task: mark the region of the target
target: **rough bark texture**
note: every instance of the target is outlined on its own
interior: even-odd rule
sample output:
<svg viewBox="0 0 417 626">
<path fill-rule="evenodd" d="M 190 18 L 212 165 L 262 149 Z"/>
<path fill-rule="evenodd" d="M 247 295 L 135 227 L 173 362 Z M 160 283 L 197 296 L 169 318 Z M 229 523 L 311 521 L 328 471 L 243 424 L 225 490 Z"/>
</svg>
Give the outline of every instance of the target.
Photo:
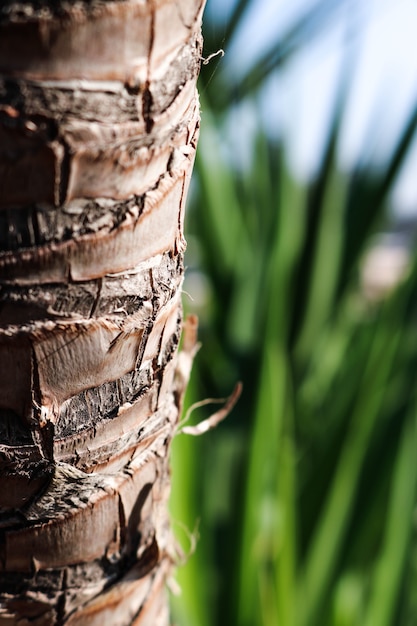
<svg viewBox="0 0 417 626">
<path fill-rule="evenodd" d="M 0 604 L 0 625 L 153 626 L 169 624 L 164 585 L 171 566 L 171 538 L 167 509 L 169 490 L 168 450 L 178 418 L 184 374 L 179 364 L 188 360 L 194 346 L 178 358 L 177 350 L 182 323 L 180 301 L 183 266 L 183 210 L 198 135 L 199 113 L 195 85 L 200 63 L 202 0 L 34 0 L 27 2 L 3 0 L 0 7 Z"/>
</svg>

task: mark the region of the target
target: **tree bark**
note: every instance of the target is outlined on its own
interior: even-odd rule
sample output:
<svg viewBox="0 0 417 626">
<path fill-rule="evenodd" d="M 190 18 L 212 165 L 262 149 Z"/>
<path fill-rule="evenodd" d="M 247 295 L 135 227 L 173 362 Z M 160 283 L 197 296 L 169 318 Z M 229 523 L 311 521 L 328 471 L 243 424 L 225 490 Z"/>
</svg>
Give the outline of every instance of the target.
<svg viewBox="0 0 417 626">
<path fill-rule="evenodd" d="M 3 0 L 0 9 L 0 590 L 0 625 L 153 626 L 169 624 L 165 583 L 172 567 L 172 543 L 167 506 L 169 494 L 169 447 L 176 428 L 184 384 L 193 350 L 193 324 L 180 356 L 177 351 L 182 324 L 180 298 L 185 244 L 183 234 L 184 205 L 198 136 L 199 113 L 196 83 L 201 57 L 201 17 L 204 0 L 34 0 L 22 2 Z"/>
</svg>

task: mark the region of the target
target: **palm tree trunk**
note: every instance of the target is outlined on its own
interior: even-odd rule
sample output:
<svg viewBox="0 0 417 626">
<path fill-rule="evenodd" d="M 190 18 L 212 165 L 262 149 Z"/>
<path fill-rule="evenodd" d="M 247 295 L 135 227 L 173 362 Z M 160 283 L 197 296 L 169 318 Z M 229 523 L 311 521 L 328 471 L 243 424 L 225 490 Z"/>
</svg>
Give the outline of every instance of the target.
<svg viewBox="0 0 417 626">
<path fill-rule="evenodd" d="M 29 1 L 3 0 L 0 9 L 0 592 L 0 626 L 23 624 L 87 626 L 163 625 L 169 622 L 164 586 L 172 566 L 172 543 L 167 508 L 169 492 L 169 446 L 177 424 L 184 377 L 177 351 L 180 334 L 184 204 L 198 135 L 199 112 L 195 86 L 201 58 L 201 19 L 203 0 L 33 0 Z M 184 362 L 191 357 L 194 342 L 188 337 Z"/>
</svg>

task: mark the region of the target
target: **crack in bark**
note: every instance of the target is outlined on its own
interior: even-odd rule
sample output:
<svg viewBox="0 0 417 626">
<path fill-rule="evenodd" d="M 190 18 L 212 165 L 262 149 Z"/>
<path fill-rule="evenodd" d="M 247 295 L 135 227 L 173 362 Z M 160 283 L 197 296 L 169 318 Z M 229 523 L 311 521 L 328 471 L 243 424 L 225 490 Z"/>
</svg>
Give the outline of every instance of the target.
<svg viewBox="0 0 417 626">
<path fill-rule="evenodd" d="M 153 96 L 150 90 L 150 84 L 147 80 L 142 96 L 142 111 L 143 117 L 145 121 L 145 125 L 147 134 L 150 134 L 154 125 L 154 121 L 152 115 Z"/>
<path fill-rule="evenodd" d="M 97 310 L 102 291 L 103 285 L 103 277 L 99 277 L 96 282 L 97 286 L 97 291 L 90 312 L 89 317 L 90 319 L 94 317 L 95 313 Z"/>
<path fill-rule="evenodd" d="M 146 132 L 148 135 L 151 133 L 154 123 L 152 115 L 153 96 L 150 89 L 151 81 L 150 75 L 151 73 L 151 62 L 153 49 L 155 38 L 155 13 L 156 9 L 154 0 L 150 0 L 150 14 L 151 18 L 150 29 L 150 36 L 149 47 L 147 57 L 147 76 L 142 95 L 142 113 L 145 123 Z"/>
<path fill-rule="evenodd" d="M 33 345 L 31 349 L 32 381 L 31 389 L 32 393 L 32 408 L 27 418 L 30 425 L 34 444 L 38 449 L 42 458 L 52 463 L 54 460 L 53 450 L 54 426 L 42 413 L 43 408 L 42 403 L 42 394 L 39 376 L 38 362 Z"/>
<path fill-rule="evenodd" d="M 71 169 L 71 149 L 64 137 L 60 136 L 60 144 L 63 149 L 63 155 L 60 163 L 57 169 L 58 181 L 56 197 L 56 206 L 61 206 L 66 202 Z"/>
</svg>

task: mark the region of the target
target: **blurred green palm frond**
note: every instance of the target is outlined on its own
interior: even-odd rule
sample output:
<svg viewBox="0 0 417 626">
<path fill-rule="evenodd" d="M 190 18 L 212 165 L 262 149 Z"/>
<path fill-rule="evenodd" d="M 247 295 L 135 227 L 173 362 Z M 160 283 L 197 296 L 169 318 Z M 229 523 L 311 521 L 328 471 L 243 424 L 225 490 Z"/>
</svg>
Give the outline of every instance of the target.
<svg viewBox="0 0 417 626">
<path fill-rule="evenodd" d="M 178 575 L 183 595 L 173 604 L 177 626 L 411 626 L 417 622 L 416 463 L 417 279 L 417 254 L 410 252 L 407 265 L 392 288 L 369 285 L 365 269 L 377 235 L 393 230 L 389 198 L 416 134 L 417 106 L 410 112 L 384 165 L 376 168 L 364 161 L 348 172 L 338 164 L 344 98 L 337 98 L 315 179 L 301 184 L 288 167 L 287 146 L 260 129 L 252 139 L 248 163 L 230 162 L 224 155 L 225 125 L 230 124 L 224 104 L 215 99 L 216 78 L 205 86 L 201 135 L 188 221 L 190 247 L 187 291 L 197 299 L 184 305 L 200 315 L 202 348 L 196 358 L 187 403 L 206 397 L 227 396 L 238 378 L 244 382 L 243 396 L 226 422 L 199 440 L 179 436 L 174 442 L 174 471 L 173 516 L 192 529 L 200 519 L 198 548 Z M 292 50 L 300 34 L 315 32 L 331 17 L 331 11 L 315 23 L 316 11 L 334 3 L 318 2 L 274 48 Z M 237 2 L 225 30 L 228 38 L 234 35 L 250 2 Z"/>
<path fill-rule="evenodd" d="M 349 11 L 355 0 L 313 0 L 310 6 L 306 6 L 282 34 L 278 41 L 274 41 L 256 56 L 251 63 L 240 66 L 238 74 L 228 71 L 227 64 L 215 69 L 215 83 L 213 79 L 213 69 L 211 65 L 203 65 L 200 80 L 200 89 L 208 99 L 210 107 L 218 113 L 227 112 L 231 104 L 251 96 L 262 88 L 268 78 L 292 59 L 298 50 L 307 46 L 321 35 L 327 27 L 331 27 L 334 21 L 342 11 Z M 228 48 L 238 35 L 243 23 L 255 5 L 254 0 L 237 0 L 227 21 L 222 28 L 211 27 L 210 23 L 204 26 L 204 46 L 207 56 L 225 47 L 227 60 Z M 210 16 L 210 1 L 206 10 Z M 252 41 L 248 41 L 248 46 L 252 45 Z"/>
</svg>

